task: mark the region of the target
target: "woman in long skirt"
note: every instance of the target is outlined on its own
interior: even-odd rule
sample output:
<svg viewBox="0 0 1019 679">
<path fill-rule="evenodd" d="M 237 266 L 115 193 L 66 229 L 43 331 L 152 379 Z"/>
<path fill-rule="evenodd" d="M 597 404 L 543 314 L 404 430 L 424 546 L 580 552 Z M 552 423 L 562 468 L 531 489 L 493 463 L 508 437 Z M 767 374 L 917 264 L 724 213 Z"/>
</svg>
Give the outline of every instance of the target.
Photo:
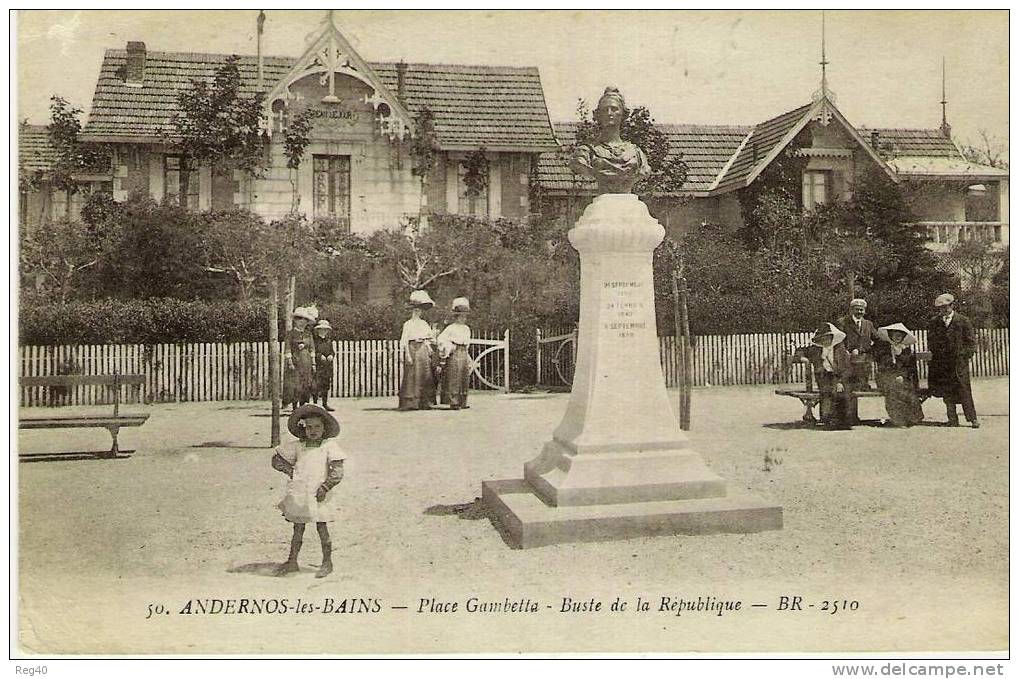
<svg viewBox="0 0 1019 679">
<path fill-rule="evenodd" d="M 304 307 L 296 307 L 293 313 L 293 328 L 286 333 L 283 353 L 284 367 L 282 402 L 296 407 L 310 402 L 314 391 L 314 339 L 309 327 L 316 321 L 311 309 Z"/>
<path fill-rule="evenodd" d="M 886 411 L 893 426 L 908 427 L 918 423 L 924 418 L 921 404 L 918 397 L 919 381 L 916 357 L 911 347 L 917 340 L 914 334 L 902 323 L 880 327 L 877 332 L 879 340 L 874 343 L 871 353 L 877 365 L 877 379 L 879 388 L 884 395 Z"/>
<path fill-rule="evenodd" d="M 437 340 L 439 351 L 442 358 L 441 379 L 441 402 L 450 406 L 451 411 L 467 407 L 468 386 L 473 363 L 469 353 L 471 338 L 471 329 L 465 322 L 470 309 L 468 298 L 460 297 L 453 300 L 452 309 L 454 320 L 442 331 Z"/>
<path fill-rule="evenodd" d="M 431 327 L 422 317 L 425 310 L 435 305 L 425 290 L 415 290 L 410 297 L 411 318 L 404 323 L 399 346 L 403 363 L 403 373 L 399 394 L 399 410 L 407 410 L 430 409 L 435 400 L 435 386 L 433 369 L 434 335 Z"/>
<path fill-rule="evenodd" d="M 849 429 L 851 425 L 846 394 L 852 368 L 849 354 L 842 344 L 846 334 L 831 323 L 825 323 L 814 334 L 811 345 L 804 352 L 805 357 L 810 361 L 820 395 L 820 424 L 836 429 Z"/>
</svg>

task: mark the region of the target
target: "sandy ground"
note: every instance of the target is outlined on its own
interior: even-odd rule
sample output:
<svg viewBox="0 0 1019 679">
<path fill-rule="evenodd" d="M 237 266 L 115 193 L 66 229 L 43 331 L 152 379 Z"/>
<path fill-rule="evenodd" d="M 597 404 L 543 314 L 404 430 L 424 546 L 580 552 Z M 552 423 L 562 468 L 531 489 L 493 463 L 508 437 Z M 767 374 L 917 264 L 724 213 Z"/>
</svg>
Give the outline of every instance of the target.
<svg viewBox="0 0 1019 679">
<path fill-rule="evenodd" d="M 483 479 L 516 478 L 555 428 L 566 406 L 568 394 L 473 395 L 470 411 L 397 413 L 394 399 L 336 400 L 348 456 L 344 520 L 332 525 L 337 570 L 327 579 L 312 577 L 321 556 L 314 531 L 307 532 L 300 573 L 280 580 L 267 575 L 285 557 L 290 529 L 275 509 L 285 478 L 269 466 L 269 421 L 264 405 L 240 402 L 156 405 L 146 426 L 122 434 L 122 448 L 136 451 L 126 459 L 44 461 L 18 464 L 20 547 L 18 565 L 22 649 L 28 653 L 264 653 L 740 651 L 991 650 L 1007 648 L 1008 534 L 1008 379 L 976 380 L 973 391 L 985 425 L 979 430 L 922 426 L 900 431 L 864 425 L 846 433 L 800 429 L 798 401 L 773 395 L 771 387 L 698 389 L 693 398 L 691 444 L 729 484 L 730 493 L 755 493 L 784 506 L 784 530 L 748 535 L 682 536 L 511 550 L 474 502 Z M 104 430 L 20 431 L 19 446 L 29 452 L 98 450 L 110 445 Z M 723 613 L 661 610 L 662 598 L 740 601 L 740 610 Z M 278 612 L 230 613 L 181 613 L 197 600 L 214 607 L 246 597 Z M 531 600 L 537 612 L 470 612 L 471 598 L 484 602 Z M 562 612 L 563 598 L 601 601 L 601 611 Z M 455 612 L 419 612 L 422 599 L 458 604 Z M 931 425 L 945 420 L 940 400 L 924 405 Z M 861 400 L 862 417 L 881 417 L 881 402 Z M 780 610 L 782 596 L 802 596 L 802 610 Z M 838 612 L 823 611 L 824 602 L 838 602 Z M 636 611 L 637 596 L 651 605 Z M 610 610 L 617 597 L 626 610 Z"/>
</svg>

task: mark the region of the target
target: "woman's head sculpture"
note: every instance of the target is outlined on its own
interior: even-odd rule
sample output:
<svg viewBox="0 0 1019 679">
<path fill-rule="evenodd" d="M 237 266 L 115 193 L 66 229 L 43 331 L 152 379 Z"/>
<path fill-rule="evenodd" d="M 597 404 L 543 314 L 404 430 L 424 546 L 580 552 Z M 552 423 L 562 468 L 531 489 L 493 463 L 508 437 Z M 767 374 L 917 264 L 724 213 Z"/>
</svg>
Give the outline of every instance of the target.
<svg viewBox="0 0 1019 679">
<path fill-rule="evenodd" d="M 570 160 L 570 168 L 578 174 L 592 178 L 598 186 L 599 193 L 631 193 L 634 185 L 639 181 L 650 174 L 650 168 L 644 151 L 632 143 L 623 141 L 620 136 L 620 128 L 626 115 L 625 99 L 617 88 L 607 87 L 600 98 L 594 116 L 598 129 L 597 140 L 591 143 L 580 144 L 575 149 Z"/>
</svg>

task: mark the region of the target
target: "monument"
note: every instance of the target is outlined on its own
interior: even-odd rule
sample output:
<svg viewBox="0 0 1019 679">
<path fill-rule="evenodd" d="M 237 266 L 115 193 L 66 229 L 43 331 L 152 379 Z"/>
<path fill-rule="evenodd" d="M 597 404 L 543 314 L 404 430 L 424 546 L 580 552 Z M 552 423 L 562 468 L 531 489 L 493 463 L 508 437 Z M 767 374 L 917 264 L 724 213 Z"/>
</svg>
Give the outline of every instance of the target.
<svg viewBox="0 0 1019 679">
<path fill-rule="evenodd" d="M 725 481 L 708 469 L 698 453 L 692 450 L 671 409 L 660 363 L 654 303 L 652 256 L 665 231 L 631 189 L 651 171 L 643 150 L 619 137 L 626 106 L 618 89 L 607 88 L 594 113 L 599 132 L 596 143 L 578 145 L 571 159 L 571 168 L 595 180 L 599 193 L 568 234 L 581 259 L 581 301 L 577 359 L 571 396 L 564 417 L 539 455 L 524 465 L 524 479 L 482 482 L 482 500 L 515 546 L 526 548 L 558 543 L 619 539 L 650 535 L 754 532 L 782 528 L 782 508 L 757 498 L 728 496 Z"/>
</svg>

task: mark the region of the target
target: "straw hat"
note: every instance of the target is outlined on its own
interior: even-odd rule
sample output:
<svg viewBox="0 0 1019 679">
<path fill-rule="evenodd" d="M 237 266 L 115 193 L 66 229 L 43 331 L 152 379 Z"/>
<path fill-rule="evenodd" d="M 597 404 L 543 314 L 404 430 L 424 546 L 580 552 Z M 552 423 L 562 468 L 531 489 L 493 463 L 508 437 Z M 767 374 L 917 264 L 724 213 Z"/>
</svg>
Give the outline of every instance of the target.
<svg viewBox="0 0 1019 679">
<path fill-rule="evenodd" d="M 949 293 L 945 293 L 938 296 L 934 302 L 934 306 L 938 307 L 950 305 L 954 303 L 955 299 L 953 295 Z"/>
<path fill-rule="evenodd" d="M 470 307 L 468 298 L 464 297 L 456 297 L 451 304 L 451 311 L 455 313 L 466 313 L 470 312 Z"/>
<path fill-rule="evenodd" d="M 316 324 L 314 328 L 316 330 L 323 329 L 332 330 L 331 326 L 328 320 L 324 319 L 320 319 Z"/>
<path fill-rule="evenodd" d="M 902 322 L 894 324 L 880 327 L 877 331 L 878 336 L 883 340 L 889 342 L 891 341 L 888 335 L 888 331 L 900 331 L 906 334 L 902 342 L 903 346 L 911 346 L 917 342 L 917 338 Z"/>
<path fill-rule="evenodd" d="M 320 406 L 313 404 L 306 404 L 294 410 L 288 419 L 287 426 L 291 434 L 300 439 L 303 434 L 301 422 L 304 418 L 312 416 L 320 418 L 325 426 L 324 439 L 332 438 L 338 435 L 340 431 L 340 427 L 339 423 L 334 416 Z"/>
<path fill-rule="evenodd" d="M 426 290 L 416 290 L 411 293 L 408 303 L 408 306 L 415 307 L 429 307 L 434 306 L 434 303 L 430 296 Z"/>
<path fill-rule="evenodd" d="M 817 344 L 817 339 L 822 336 L 827 335 L 832 335 L 833 338 L 832 343 L 833 346 L 844 341 L 846 334 L 831 323 L 825 323 L 819 327 L 812 337 L 811 341 L 813 344 Z"/>
<path fill-rule="evenodd" d="M 316 322 L 317 314 L 311 308 L 305 307 L 296 307 L 291 314 L 295 318 L 302 318 L 312 323 Z"/>
</svg>

